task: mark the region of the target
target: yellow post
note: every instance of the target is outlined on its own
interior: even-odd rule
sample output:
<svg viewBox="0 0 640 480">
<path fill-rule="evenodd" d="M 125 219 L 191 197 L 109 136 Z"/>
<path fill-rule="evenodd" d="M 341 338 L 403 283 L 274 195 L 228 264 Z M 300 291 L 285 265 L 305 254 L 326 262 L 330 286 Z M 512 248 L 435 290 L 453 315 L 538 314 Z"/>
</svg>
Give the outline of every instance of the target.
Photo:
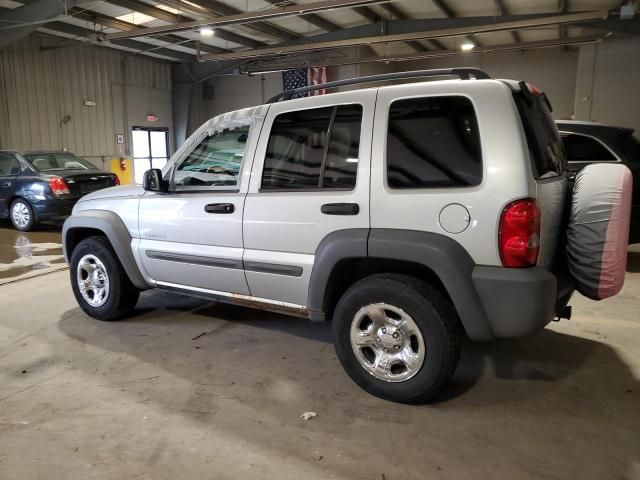
<svg viewBox="0 0 640 480">
<path fill-rule="evenodd" d="M 130 184 L 134 183 L 133 170 L 133 164 L 132 160 L 125 157 L 116 157 L 111 159 L 110 164 L 110 171 L 118 175 L 121 184 Z"/>
</svg>

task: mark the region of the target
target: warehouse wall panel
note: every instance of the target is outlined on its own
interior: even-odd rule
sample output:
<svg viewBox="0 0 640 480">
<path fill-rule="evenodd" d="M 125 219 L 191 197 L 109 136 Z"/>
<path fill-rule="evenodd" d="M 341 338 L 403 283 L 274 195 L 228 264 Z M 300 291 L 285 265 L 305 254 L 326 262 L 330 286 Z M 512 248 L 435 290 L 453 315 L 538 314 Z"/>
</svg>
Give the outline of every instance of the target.
<svg viewBox="0 0 640 480">
<path fill-rule="evenodd" d="M 0 57 L 0 148 L 15 149 L 68 149 L 102 166 L 111 158 L 128 152 L 116 143 L 116 134 L 130 135 L 128 128 L 153 109 L 162 111 L 163 125 L 171 129 L 171 81 L 169 64 L 152 61 L 107 49 L 83 45 L 78 46 L 60 45 L 60 41 L 32 35 L 4 50 Z M 84 102 L 93 102 L 94 106 L 87 106 Z M 122 85 L 128 97 L 124 99 Z M 125 112 L 131 119 L 124 117 Z"/>
</svg>

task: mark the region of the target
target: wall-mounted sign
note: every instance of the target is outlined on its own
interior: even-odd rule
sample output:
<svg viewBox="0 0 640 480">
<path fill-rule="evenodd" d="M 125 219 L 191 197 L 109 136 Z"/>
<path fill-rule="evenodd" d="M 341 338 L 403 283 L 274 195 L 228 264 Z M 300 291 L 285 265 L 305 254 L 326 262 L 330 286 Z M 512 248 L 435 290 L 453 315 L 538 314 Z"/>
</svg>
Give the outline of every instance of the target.
<svg viewBox="0 0 640 480">
<path fill-rule="evenodd" d="M 84 106 L 91 107 L 95 107 L 97 105 L 95 101 L 89 100 L 84 100 L 83 103 Z"/>
<path fill-rule="evenodd" d="M 124 135 L 122 134 L 117 134 L 116 137 L 116 143 L 119 144 L 123 144 L 124 142 Z"/>
<path fill-rule="evenodd" d="M 146 118 L 148 122 L 156 122 L 158 118 L 157 115 L 152 114 L 148 114 Z"/>
</svg>

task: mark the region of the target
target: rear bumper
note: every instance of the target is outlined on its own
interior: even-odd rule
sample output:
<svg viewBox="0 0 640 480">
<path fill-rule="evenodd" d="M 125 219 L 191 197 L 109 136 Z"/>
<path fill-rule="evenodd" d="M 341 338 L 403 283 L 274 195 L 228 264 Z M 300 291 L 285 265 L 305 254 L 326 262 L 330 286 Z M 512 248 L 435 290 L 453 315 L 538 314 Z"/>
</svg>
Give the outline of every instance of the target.
<svg viewBox="0 0 640 480">
<path fill-rule="evenodd" d="M 51 196 L 47 196 L 45 199 L 31 200 L 30 201 L 38 220 L 61 218 L 71 215 L 73 207 L 76 204 L 80 197 L 72 198 L 60 198 Z"/>
<path fill-rule="evenodd" d="M 472 274 L 472 280 L 486 314 L 491 330 L 496 338 L 510 338 L 524 336 L 535 332 L 543 328 L 554 319 L 558 293 L 558 281 L 555 275 L 545 269 L 537 267 L 517 269 L 511 268 L 480 266 L 474 266 Z"/>
</svg>

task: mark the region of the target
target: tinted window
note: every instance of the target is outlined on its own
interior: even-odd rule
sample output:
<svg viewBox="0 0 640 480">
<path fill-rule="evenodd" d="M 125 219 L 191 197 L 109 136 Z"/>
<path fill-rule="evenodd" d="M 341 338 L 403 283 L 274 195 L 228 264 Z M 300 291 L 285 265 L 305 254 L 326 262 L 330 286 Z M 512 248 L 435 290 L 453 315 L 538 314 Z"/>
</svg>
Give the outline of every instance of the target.
<svg viewBox="0 0 640 480">
<path fill-rule="evenodd" d="M 535 178 L 544 178 L 562 174 L 566 169 L 566 161 L 563 143 L 551 114 L 546 97 L 542 94 L 530 94 L 525 96 L 521 91 L 514 95 L 523 125 L 531 158 L 532 158 Z"/>
<path fill-rule="evenodd" d="M 469 98 L 457 97 L 446 97 L 415 98 L 396 101 L 390 106 L 387 140 L 387 183 L 392 188 L 426 188 L 475 186 L 482 182 L 482 156 L 477 121 L 473 106 Z"/>
<path fill-rule="evenodd" d="M 4 176 L 17 175 L 20 171 L 20 167 L 18 162 L 12 155 L 8 154 L 0 153 L 0 176 Z"/>
<path fill-rule="evenodd" d="M 616 161 L 615 157 L 604 145 L 597 140 L 583 135 L 567 133 L 568 134 L 562 134 L 567 158 L 568 161 Z"/>
<path fill-rule="evenodd" d="M 42 172 L 60 170 L 98 170 L 96 166 L 84 159 L 72 154 L 62 152 L 60 153 L 48 153 L 26 154 L 24 155 L 35 169 Z"/>
<path fill-rule="evenodd" d="M 207 137 L 178 165 L 174 172 L 173 185 L 173 190 L 186 190 L 211 189 L 217 187 L 234 187 L 238 185 L 240 168 L 245 154 L 245 149 L 250 127 L 246 125 L 238 128 L 224 130 Z"/>
<path fill-rule="evenodd" d="M 270 135 L 262 178 L 262 189 L 354 188 L 356 180 L 362 113 L 362 107 L 358 105 L 343 105 L 285 113 L 277 116 L 274 121 Z"/>
</svg>

